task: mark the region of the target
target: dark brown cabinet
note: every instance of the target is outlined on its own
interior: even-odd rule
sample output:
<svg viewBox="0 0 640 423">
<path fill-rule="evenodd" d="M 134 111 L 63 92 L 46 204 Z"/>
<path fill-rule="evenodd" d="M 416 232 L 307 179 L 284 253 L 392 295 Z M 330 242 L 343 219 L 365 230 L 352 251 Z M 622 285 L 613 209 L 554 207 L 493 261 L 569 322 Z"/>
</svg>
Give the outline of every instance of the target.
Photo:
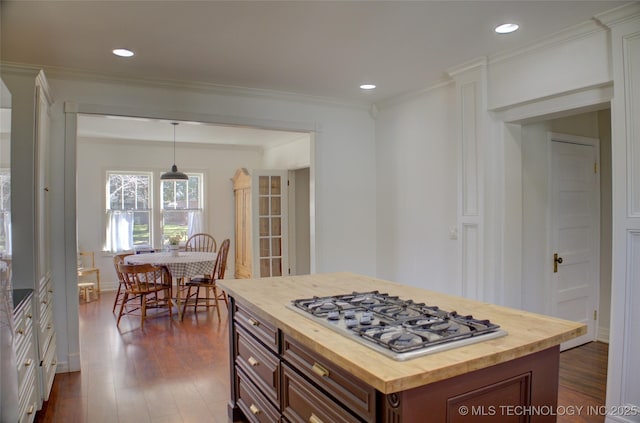
<svg viewBox="0 0 640 423">
<path fill-rule="evenodd" d="M 232 374 L 233 380 L 230 416 L 235 420 L 240 418 L 238 409 L 249 422 L 305 422 L 318 423 L 375 421 L 375 389 L 356 379 L 347 372 L 333 365 L 281 333 L 277 328 L 260 318 L 246 307 L 240 306 L 232 300 Z"/>
<path fill-rule="evenodd" d="M 554 422 L 555 415 L 547 413 L 518 414 L 518 410 L 554 409 L 557 403 L 559 346 L 553 347 L 514 359 L 446 379 L 393 393 L 383 393 L 332 362 L 309 346 L 299 341 L 285 323 L 276 325 L 261 317 L 254 306 L 240 304 L 230 295 L 231 325 L 231 397 L 228 414 L 234 421 L 244 419 L 253 422 L 326 423 L 422 423 L 428 415 L 430 421 L 466 422 L 472 421 L 511 422 L 515 421 L 542 422 Z"/>
</svg>

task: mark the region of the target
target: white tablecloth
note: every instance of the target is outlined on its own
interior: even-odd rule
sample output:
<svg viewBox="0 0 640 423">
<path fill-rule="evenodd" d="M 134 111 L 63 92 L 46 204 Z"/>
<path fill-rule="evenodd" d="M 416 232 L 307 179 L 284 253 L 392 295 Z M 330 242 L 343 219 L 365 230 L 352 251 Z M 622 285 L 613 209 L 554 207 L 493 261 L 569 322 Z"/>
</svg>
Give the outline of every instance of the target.
<svg viewBox="0 0 640 423">
<path fill-rule="evenodd" d="M 166 266 L 169 270 L 176 283 L 175 299 L 178 310 L 178 318 L 182 321 L 182 313 L 181 286 L 184 287 L 183 282 L 188 278 L 200 275 L 208 275 L 212 274 L 217 254 L 206 252 L 188 252 L 180 251 L 176 257 L 170 252 L 151 253 L 130 255 L 125 257 L 125 263 L 130 264 L 153 264 L 159 266 Z"/>
<path fill-rule="evenodd" d="M 177 256 L 173 256 L 171 252 L 164 252 L 141 254 L 126 256 L 124 261 L 128 264 L 147 264 L 162 265 L 167 267 L 171 273 L 172 277 L 179 280 L 200 275 L 210 275 L 213 270 L 216 258 L 216 253 L 204 252 L 188 252 L 180 251 Z"/>
</svg>

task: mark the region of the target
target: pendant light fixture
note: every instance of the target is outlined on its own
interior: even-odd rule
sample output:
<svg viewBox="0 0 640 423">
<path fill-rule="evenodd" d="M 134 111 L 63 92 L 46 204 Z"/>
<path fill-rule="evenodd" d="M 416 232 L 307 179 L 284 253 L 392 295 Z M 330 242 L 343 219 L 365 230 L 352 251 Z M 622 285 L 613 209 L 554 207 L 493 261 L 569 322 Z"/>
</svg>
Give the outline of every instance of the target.
<svg viewBox="0 0 640 423">
<path fill-rule="evenodd" d="M 178 122 L 170 122 L 174 127 L 173 143 L 174 159 L 173 164 L 170 171 L 162 174 L 160 178 L 162 180 L 188 180 L 189 178 L 185 173 L 178 171 L 177 167 L 175 163 L 175 155 L 176 133 L 176 127 L 178 124 Z"/>
</svg>

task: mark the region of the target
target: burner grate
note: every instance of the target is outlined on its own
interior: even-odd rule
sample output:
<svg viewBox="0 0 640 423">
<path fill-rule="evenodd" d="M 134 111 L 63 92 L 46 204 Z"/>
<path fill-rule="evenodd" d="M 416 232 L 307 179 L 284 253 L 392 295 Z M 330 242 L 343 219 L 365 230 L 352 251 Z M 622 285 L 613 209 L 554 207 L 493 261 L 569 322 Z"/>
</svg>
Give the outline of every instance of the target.
<svg viewBox="0 0 640 423">
<path fill-rule="evenodd" d="M 477 319 L 470 315 L 460 315 L 456 311 L 448 312 L 436 306 L 419 303 L 376 291 L 370 291 L 323 297 L 315 297 L 291 301 L 294 308 L 317 321 L 341 333 L 375 348 L 397 359 L 402 359 L 425 354 L 431 351 L 446 349 L 507 334 L 499 326 L 487 320 Z"/>
</svg>

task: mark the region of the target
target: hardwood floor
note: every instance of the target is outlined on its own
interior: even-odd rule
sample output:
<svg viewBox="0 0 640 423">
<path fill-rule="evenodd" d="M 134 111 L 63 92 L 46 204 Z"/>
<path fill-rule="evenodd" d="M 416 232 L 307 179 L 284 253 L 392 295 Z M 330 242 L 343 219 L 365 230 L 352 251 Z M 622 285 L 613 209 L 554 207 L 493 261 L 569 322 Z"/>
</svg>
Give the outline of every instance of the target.
<svg viewBox="0 0 640 423">
<path fill-rule="evenodd" d="M 133 317 L 123 318 L 120 331 L 115 326 L 115 317 L 111 311 L 114 293 L 102 293 L 100 300 L 80 305 L 79 318 L 82 371 L 56 375 L 50 399 L 36 415 L 35 422 L 130 423 L 229 422 L 226 409 L 229 395 L 228 328 L 226 308 L 222 307 L 220 322 L 213 309 L 208 312 L 202 310 L 195 314 L 189 310 L 183 322 L 171 321 L 165 316 L 146 320 L 144 332 L 139 329 L 139 319 Z M 606 380 L 607 344 L 592 343 L 561 353 L 559 406 L 603 405 Z M 560 415 L 557 422 L 604 422 L 604 416 L 578 416 Z"/>
<path fill-rule="evenodd" d="M 597 423 L 604 422 L 605 417 L 597 407 L 604 405 L 606 396 L 606 386 L 608 351 L 608 344 L 597 342 L 593 342 L 576 348 L 562 352 L 560 356 L 560 385 L 558 403 L 560 411 L 564 406 L 569 413 L 571 410 L 580 411 L 578 415 L 558 415 L 558 422 L 580 422 Z M 581 411 L 578 406 L 585 406 Z"/>
</svg>

